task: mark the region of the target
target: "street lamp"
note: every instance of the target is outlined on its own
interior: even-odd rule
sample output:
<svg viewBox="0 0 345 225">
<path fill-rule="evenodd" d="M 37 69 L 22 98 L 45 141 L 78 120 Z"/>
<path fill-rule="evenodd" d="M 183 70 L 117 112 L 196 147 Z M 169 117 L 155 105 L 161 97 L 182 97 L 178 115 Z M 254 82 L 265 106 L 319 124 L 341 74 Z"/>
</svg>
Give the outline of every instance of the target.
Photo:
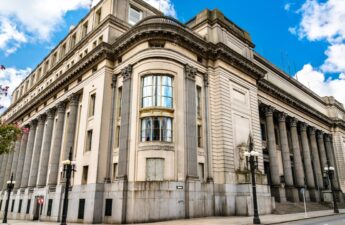
<svg viewBox="0 0 345 225">
<path fill-rule="evenodd" d="M 71 148 L 68 159 L 62 162 L 64 175 L 66 178 L 65 190 L 65 194 L 64 198 L 62 214 L 61 225 L 66 225 L 66 221 L 68 208 L 68 195 L 70 183 L 72 172 L 75 172 L 75 161 L 72 161 L 72 148 Z"/>
<path fill-rule="evenodd" d="M 253 142 L 252 137 L 250 134 L 249 139 L 249 145 L 248 152 L 247 150 L 244 154 L 246 158 L 247 166 L 248 169 L 248 163 L 250 166 L 250 168 L 252 180 L 253 202 L 254 212 L 253 224 L 261 224 L 258 211 L 257 199 L 256 186 L 255 176 L 255 172 L 258 168 L 258 160 L 259 152 L 255 151 Z"/>
<path fill-rule="evenodd" d="M 9 181 L 7 181 L 7 190 L 8 194 L 5 207 L 4 217 L 3 219 L 3 223 L 7 223 L 7 217 L 9 204 L 11 191 L 13 190 L 15 182 L 13 179 L 13 174 L 11 174 L 11 177 Z"/>
<path fill-rule="evenodd" d="M 334 207 L 334 213 L 339 213 L 339 211 L 336 200 L 335 196 L 333 183 L 334 175 L 335 168 L 331 166 L 330 167 L 330 163 L 328 159 L 327 161 L 327 165 L 324 167 L 324 171 L 325 173 L 328 177 L 330 181 L 330 184 L 332 195 Z"/>
</svg>

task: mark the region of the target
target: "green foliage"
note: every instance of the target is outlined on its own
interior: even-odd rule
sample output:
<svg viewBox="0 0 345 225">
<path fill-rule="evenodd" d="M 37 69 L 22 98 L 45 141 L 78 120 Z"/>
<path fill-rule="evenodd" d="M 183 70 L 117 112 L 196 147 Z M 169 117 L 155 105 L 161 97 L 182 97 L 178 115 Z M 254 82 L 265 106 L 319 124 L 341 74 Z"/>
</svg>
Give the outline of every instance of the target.
<svg viewBox="0 0 345 225">
<path fill-rule="evenodd" d="M 0 155 L 8 153 L 14 150 L 14 148 L 13 147 L 15 142 L 19 137 L 22 133 L 22 131 L 18 126 L 11 124 L 0 124 Z"/>
</svg>

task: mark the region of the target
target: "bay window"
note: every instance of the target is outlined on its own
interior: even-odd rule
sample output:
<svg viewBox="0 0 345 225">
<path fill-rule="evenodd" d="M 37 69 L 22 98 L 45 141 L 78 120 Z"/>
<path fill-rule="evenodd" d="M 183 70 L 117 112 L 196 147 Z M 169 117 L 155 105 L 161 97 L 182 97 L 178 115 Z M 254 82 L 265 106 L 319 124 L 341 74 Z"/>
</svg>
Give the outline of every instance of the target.
<svg viewBox="0 0 345 225">
<path fill-rule="evenodd" d="M 143 77 L 142 88 L 142 108 L 151 107 L 157 107 L 172 108 L 173 106 L 173 96 L 172 77 L 164 75 L 151 75 Z"/>
</svg>

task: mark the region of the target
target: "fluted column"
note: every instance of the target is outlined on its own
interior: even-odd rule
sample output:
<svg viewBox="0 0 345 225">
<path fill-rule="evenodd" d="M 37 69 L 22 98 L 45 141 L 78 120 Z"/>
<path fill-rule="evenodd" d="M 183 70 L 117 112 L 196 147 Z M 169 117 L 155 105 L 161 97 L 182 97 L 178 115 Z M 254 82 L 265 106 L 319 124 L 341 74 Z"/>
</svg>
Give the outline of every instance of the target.
<svg viewBox="0 0 345 225">
<path fill-rule="evenodd" d="M 320 160 L 318 152 L 317 142 L 316 139 L 315 128 L 311 127 L 309 130 L 309 134 L 310 142 L 311 146 L 312 160 L 314 171 L 314 173 L 316 177 L 315 179 L 317 183 L 319 189 L 321 190 L 324 188 L 323 185 L 323 178 L 321 169 Z"/>
<path fill-rule="evenodd" d="M 5 174 L 7 161 L 8 157 L 8 154 L 3 154 L 2 156 L 2 160 L 0 172 L 0 190 L 2 189 L 3 185 L 5 182 L 4 178 Z"/>
<path fill-rule="evenodd" d="M 324 136 L 326 150 L 327 158 L 329 161 L 331 166 L 335 168 L 334 174 L 333 185 L 335 190 L 339 190 L 339 185 L 338 176 L 337 172 L 338 174 L 337 168 L 335 164 L 335 160 L 333 150 L 332 143 L 332 139 L 331 135 L 327 134 L 326 133 L 325 138 Z"/>
<path fill-rule="evenodd" d="M 298 133 L 297 130 L 297 126 L 298 120 L 295 118 L 291 118 L 290 123 L 290 129 L 292 144 L 293 153 L 294 157 L 293 156 L 294 162 L 294 170 L 295 174 L 296 186 L 299 188 L 303 188 L 305 184 L 305 177 L 302 160 L 301 155 L 301 151 L 299 143 Z"/>
<path fill-rule="evenodd" d="M 298 191 L 294 186 L 291 163 L 290 155 L 290 151 L 288 141 L 286 126 L 286 120 L 287 114 L 285 113 L 279 113 L 279 123 L 280 143 L 282 152 L 282 156 L 284 173 L 286 193 L 287 199 L 290 201 L 296 202 L 299 201 Z"/>
<path fill-rule="evenodd" d="M 301 123 L 301 138 L 303 153 L 303 157 L 304 167 L 306 178 L 307 185 L 310 195 L 310 199 L 314 201 L 318 201 L 319 199 L 316 192 L 315 191 L 315 185 L 314 176 L 311 159 L 311 154 L 308 137 L 307 133 L 307 129 L 308 125 L 305 123 Z"/>
<path fill-rule="evenodd" d="M 36 134 L 32 159 L 30 171 L 29 182 L 28 186 L 31 187 L 35 187 L 37 182 L 38 172 L 39 163 L 42 145 L 42 142 L 44 130 L 45 125 L 46 115 L 40 115 L 38 121 L 37 129 Z"/>
<path fill-rule="evenodd" d="M 64 150 L 63 159 L 67 159 L 69 155 L 70 150 L 73 148 L 75 139 L 76 127 L 77 117 L 78 111 L 79 95 L 77 94 L 72 94 L 69 98 L 69 116 L 67 128 L 66 137 L 66 142 Z"/>
<path fill-rule="evenodd" d="M 20 151 L 21 142 L 21 138 L 20 136 L 16 142 L 15 147 L 15 149 L 13 153 L 13 158 L 12 163 L 11 170 L 10 174 L 13 174 L 14 177 L 16 175 L 18 159 Z M 14 178 L 15 180 L 15 177 Z"/>
<path fill-rule="evenodd" d="M 281 187 L 278 160 L 276 148 L 276 143 L 274 127 L 274 123 L 273 116 L 274 108 L 270 106 L 267 106 L 263 109 L 265 109 L 265 113 L 268 137 L 268 148 L 270 163 L 270 171 L 272 184 L 271 188 L 272 194 L 275 198 L 275 200 L 280 202 L 284 202 L 286 201 L 285 192 Z"/>
<path fill-rule="evenodd" d="M 317 134 L 317 141 L 318 145 L 319 153 L 320 160 L 322 173 L 324 172 L 324 168 L 327 164 L 327 158 L 325 146 L 324 137 L 324 133 L 322 131 L 318 131 Z"/>
<path fill-rule="evenodd" d="M 45 130 L 43 139 L 43 143 L 41 151 L 39 168 L 38 173 L 38 177 L 37 184 L 38 188 L 46 185 L 47 177 L 47 173 L 51 146 L 53 129 L 55 112 L 55 108 L 53 108 L 48 110 L 47 115 L 47 122 Z"/>
<path fill-rule="evenodd" d="M 26 151 L 24 163 L 22 178 L 20 187 L 22 188 L 26 188 L 28 185 L 29 178 L 33 152 L 34 144 L 37 128 L 37 120 L 33 120 L 30 124 L 30 129 L 28 137 L 28 141 Z"/>
<path fill-rule="evenodd" d="M 51 186 L 55 186 L 57 183 L 58 176 L 59 170 L 59 164 L 61 152 L 62 142 L 63 133 L 64 129 L 65 115 L 65 109 L 66 103 L 64 102 L 60 102 L 57 106 L 57 121 L 54 129 L 55 129 L 53 140 L 53 145 L 51 150 L 50 159 L 48 181 L 48 185 Z"/>
<path fill-rule="evenodd" d="M 20 149 L 17 166 L 17 169 L 15 177 L 15 189 L 16 189 L 20 188 L 21 184 L 22 175 L 23 171 L 25 157 L 27 144 L 28 138 L 28 132 L 26 131 L 24 131 L 22 136 Z"/>
<path fill-rule="evenodd" d="M 3 190 L 4 189 L 6 189 L 6 182 L 9 180 L 11 172 L 13 157 L 14 153 L 12 150 L 12 152 L 8 154 L 8 158 L 7 162 L 6 167 L 4 178 Z"/>
</svg>

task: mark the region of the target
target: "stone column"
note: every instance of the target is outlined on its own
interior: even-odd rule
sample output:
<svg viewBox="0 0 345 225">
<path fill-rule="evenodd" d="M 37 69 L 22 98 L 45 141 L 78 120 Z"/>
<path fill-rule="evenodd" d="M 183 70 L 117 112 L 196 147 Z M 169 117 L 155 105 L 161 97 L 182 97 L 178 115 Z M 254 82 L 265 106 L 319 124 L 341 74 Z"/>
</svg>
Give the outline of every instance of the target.
<svg viewBox="0 0 345 225">
<path fill-rule="evenodd" d="M 305 182 L 305 178 L 302 160 L 301 156 L 301 152 L 299 142 L 298 134 L 297 130 L 297 126 L 298 120 L 295 118 L 291 118 L 290 123 L 290 129 L 292 142 L 292 146 L 294 158 L 294 168 L 296 184 L 295 184 L 297 188 L 304 188 Z"/>
<path fill-rule="evenodd" d="M 333 185 L 335 190 L 339 190 L 340 189 L 338 177 L 338 173 L 337 168 L 335 164 L 335 160 L 333 151 L 332 142 L 332 136 L 328 134 L 326 134 L 325 137 L 324 136 L 326 150 L 327 158 L 329 161 L 331 166 L 335 168 L 334 178 L 333 181 Z"/>
<path fill-rule="evenodd" d="M 276 143 L 274 127 L 274 121 L 273 116 L 274 108 L 270 106 L 266 106 L 265 109 L 265 113 L 267 129 L 268 143 L 267 145 L 269 153 L 270 165 L 270 170 L 272 183 L 271 188 L 272 194 L 275 198 L 276 201 L 281 202 L 286 202 L 285 191 L 281 186 L 279 171 L 278 160 L 276 149 Z"/>
<path fill-rule="evenodd" d="M 324 173 L 324 168 L 327 164 L 327 158 L 325 146 L 324 137 L 324 132 L 322 131 L 317 131 L 317 140 L 319 152 L 321 167 L 322 173 Z"/>
<path fill-rule="evenodd" d="M 8 158 L 7 162 L 6 167 L 4 178 L 3 190 L 4 189 L 6 189 L 6 182 L 10 179 L 12 166 L 13 157 L 14 153 L 12 152 L 8 154 Z"/>
<path fill-rule="evenodd" d="M 307 131 L 307 127 L 308 127 L 306 123 L 301 123 L 301 138 L 303 153 L 304 170 L 305 170 L 307 185 L 309 191 L 310 197 L 312 201 L 319 201 L 319 197 L 315 190 L 315 184 L 313 171 L 312 167 L 311 156 Z"/>
<path fill-rule="evenodd" d="M 13 153 L 13 157 L 11 169 L 10 175 L 13 174 L 14 178 L 15 179 L 16 179 L 15 176 L 16 175 L 18 159 L 20 150 L 21 142 L 21 138 L 23 137 L 18 137 L 20 138 L 16 141 L 15 148 L 15 149 Z"/>
<path fill-rule="evenodd" d="M 294 202 L 298 202 L 299 200 L 298 190 L 294 187 L 293 177 L 292 172 L 290 154 L 290 149 L 289 149 L 287 133 L 286 126 L 286 120 L 287 114 L 285 113 L 279 113 L 279 125 L 280 141 L 282 153 L 283 166 L 284 170 L 285 186 L 287 200 Z"/>
<path fill-rule="evenodd" d="M 37 127 L 37 120 L 33 120 L 30 124 L 30 129 L 29 133 L 28 140 L 25 157 L 23 171 L 21 183 L 20 187 L 22 188 L 26 188 L 28 185 L 29 178 L 32 159 L 33 150 Z"/>
<path fill-rule="evenodd" d="M 38 119 L 38 122 L 36 134 L 34 146 L 32 158 L 30 171 L 28 187 L 35 187 L 37 183 L 38 171 L 40 156 L 41 152 L 43 135 L 44 131 L 46 116 L 47 115 L 40 115 Z"/>
<path fill-rule="evenodd" d="M 42 147 L 41 152 L 38 174 L 37 186 L 39 187 L 43 187 L 46 185 L 47 179 L 47 173 L 51 146 L 53 129 L 55 113 L 55 108 L 54 108 L 47 110 L 47 123 L 44 134 Z"/>
<path fill-rule="evenodd" d="M 2 188 L 5 182 L 4 178 L 5 176 L 6 167 L 8 159 L 8 154 L 4 154 L 3 156 L 2 154 L 2 160 L 0 174 L 0 190 L 2 190 Z"/>
<path fill-rule="evenodd" d="M 51 186 L 55 186 L 57 183 L 58 176 L 59 170 L 59 163 L 61 154 L 62 140 L 64 128 L 66 103 L 64 102 L 59 102 L 57 106 L 57 121 L 55 126 L 55 130 L 53 139 L 53 145 L 51 150 L 50 159 L 48 181 L 48 185 Z"/>
<path fill-rule="evenodd" d="M 119 178 L 127 179 L 128 171 L 128 162 L 130 142 L 129 143 L 130 121 L 131 106 L 132 90 L 132 66 L 130 65 L 121 71 L 123 78 L 122 94 L 121 109 L 121 123 L 119 148 L 118 174 Z"/>
<path fill-rule="evenodd" d="M 17 169 L 15 177 L 15 187 L 13 188 L 18 189 L 19 187 L 20 189 L 22 176 L 24 163 L 25 157 L 27 144 L 28 138 L 28 132 L 25 131 L 22 136 L 20 149 L 17 166 Z"/>
<path fill-rule="evenodd" d="M 186 97 L 185 106 L 186 107 L 185 114 L 186 118 L 185 119 L 185 136 L 186 140 L 185 143 L 185 147 L 187 162 L 186 174 L 187 178 L 198 178 L 197 167 L 197 134 L 196 129 L 197 131 L 196 117 L 197 119 L 196 110 L 196 88 L 195 77 L 197 73 L 197 69 L 187 65 L 185 67 L 185 99 Z"/>
<path fill-rule="evenodd" d="M 66 142 L 64 150 L 63 159 L 68 159 L 69 153 L 71 150 L 71 148 L 73 152 L 73 150 L 75 139 L 76 127 L 77 123 L 78 107 L 79 99 L 79 95 L 74 93 L 69 98 L 69 115 L 67 127 L 68 128 L 66 134 Z"/>
<path fill-rule="evenodd" d="M 314 171 L 314 173 L 316 177 L 315 182 L 316 180 L 319 190 L 322 190 L 324 187 L 323 183 L 323 179 L 319 156 L 317 143 L 316 139 L 315 128 L 311 127 L 309 130 L 309 137 L 311 146 L 312 160 Z"/>
</svg>

